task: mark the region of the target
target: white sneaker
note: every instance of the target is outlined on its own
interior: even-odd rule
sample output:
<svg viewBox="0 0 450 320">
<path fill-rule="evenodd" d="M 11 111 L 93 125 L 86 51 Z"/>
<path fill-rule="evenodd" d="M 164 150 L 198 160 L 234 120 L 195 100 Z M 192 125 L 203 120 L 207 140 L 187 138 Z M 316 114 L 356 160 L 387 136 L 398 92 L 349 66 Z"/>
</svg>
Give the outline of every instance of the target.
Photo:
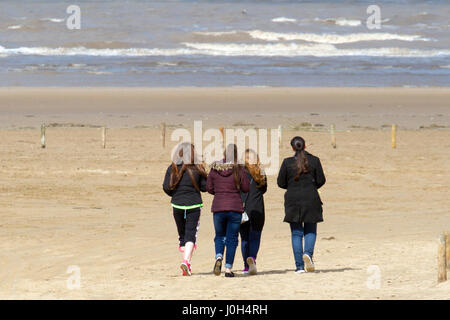
<svg viewBox="0 0 450 320">
<path fill-rule="evenodd" d="M 220 276 L 221 272 L 222 264 L 222 257 L 218 257 L 215 261 L 214 267 L 213 270 L 214 275 L 219 276 Z"/>
<path fill-rule="evenodd" d="M 294 273 L 296 274 L 305 273 L 306 271 L 302 269 L 298 269 L 300 270 L 296 270 Z"/>
<path fill-rule="evenodd" d="M 313 272 L 315 271 L 315 267 L 313 262 L 310 256 L 306 254 L 303 255 L 303 259 L 305 266 L 306 273 L 307 272 Z"/>
<path fill-rule="evenodd" d="M 252 257 L 248 257 L 247 259 L 247 263 L 249 266 L 249 270 L 248 270 L 250 275 L 256 275 L 257 273 L 256 262 Z"/>
</svg>

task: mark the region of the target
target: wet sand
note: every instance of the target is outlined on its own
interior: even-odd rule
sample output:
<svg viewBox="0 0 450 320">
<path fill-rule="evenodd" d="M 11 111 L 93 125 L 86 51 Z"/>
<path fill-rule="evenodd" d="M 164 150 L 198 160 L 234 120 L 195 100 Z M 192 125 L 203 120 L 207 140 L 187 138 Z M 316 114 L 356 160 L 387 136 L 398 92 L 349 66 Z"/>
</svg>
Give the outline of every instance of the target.
<svg viewBox="0 0 450 320">
<path fill-rule="evenodd" d="M 169 125 L 192 125 L 193 120 L 202 120 L 211 125 L 242 125 L 252 127 L 268 127 L 281 125 L 295 129 L 303 124 L 309 124 L 317 129 L 335 123 L 338 130 L 363 128 L 375 129 L 395 123 L 407 129 L 417 129 L 421 126 L 447 126 L 450 122 L 450 90 L 446 88 L 258 88 L 252 87 L 222 88 L 49 88 L 0 88 L 0 126 L 4 128 L 39 127 L 42 122 L 51 123 L 61 122 L 90 125 L 106 125 L 110 127 L 129 127 L 156 126 L 163 120 Z"/>
</svg>

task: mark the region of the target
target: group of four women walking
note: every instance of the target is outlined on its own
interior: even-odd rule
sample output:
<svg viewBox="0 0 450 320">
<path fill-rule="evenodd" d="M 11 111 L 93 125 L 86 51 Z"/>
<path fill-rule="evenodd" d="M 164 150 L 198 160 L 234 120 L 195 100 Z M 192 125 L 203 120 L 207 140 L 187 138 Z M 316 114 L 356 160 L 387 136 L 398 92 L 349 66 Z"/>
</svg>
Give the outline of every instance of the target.
<svg viewBox="0 0 450 320">
<path fill-rule="evenodd" d="M 196 245 L 202 203 L 201 192 L 207 192 L 214 196 L 211 208 L 215 231 L 214 243 L 216 252 L 213 273 L 217 276 L 221 274 L 223 262 L 225 258 L 225 277 L 234 277 L 232 270 L 240 233 L 241 239 L 241 248 L 244 265 L 243 274 L 257 274 L 256 260 L 260 245 L 262 232 L 265 220 L 265 213 L 263 196 L 267 189 L 267 179 L 260 165 L 259 158 L 255 151 L 248 149 L 244 151 L 244 165 L 239 165 L 237 147 L 233 143 L 227 146 L 222 160 L 213 163 L 208 174 L 202 164 L 198 164 L 193 144 L 183 142 L 175 153 L 175 157 L 166 172 L 163 185 L 164 192 L 172 197 L 171 203 L 179 237 L 179 250 L 184 257 L 180 266 L 184 276 L 192 275 L 191 258 Z M 322 212 L 322 202 L 317 190 L 326 182 L 320 159 L 305 151 L 305 142 L 303 138 L 296 136 L 290 142 L 295 155 L 283 160 L 277 179 L 278 186 L 287 190 L 284 197 L 285 215 L 284 222 L 290 223 L 292 244 L 297 273 L 314 271 L 313 256 L 317 230 L 317 223 L 323 221 Z"/>
</svg>

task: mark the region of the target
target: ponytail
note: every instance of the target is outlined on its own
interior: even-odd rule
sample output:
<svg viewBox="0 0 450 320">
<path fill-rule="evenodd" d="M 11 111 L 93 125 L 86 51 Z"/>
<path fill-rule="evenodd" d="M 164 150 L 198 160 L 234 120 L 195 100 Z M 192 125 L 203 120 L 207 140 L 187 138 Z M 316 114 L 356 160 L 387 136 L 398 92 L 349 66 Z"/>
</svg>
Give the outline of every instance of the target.
<svg viewBox="0 0 450 320">
<path fill-rule="evenodd" d="M 306 156 L 305 149 L 305 141 L 302 137 L 296 136 L 291 141 L 291 145 L 295 152 L 296 166 L 297 173 L 294 179 L 297 181 L 299 180 L 301 174 L 309 172 L 308 171 L 308 160 Z"/>
</svg>

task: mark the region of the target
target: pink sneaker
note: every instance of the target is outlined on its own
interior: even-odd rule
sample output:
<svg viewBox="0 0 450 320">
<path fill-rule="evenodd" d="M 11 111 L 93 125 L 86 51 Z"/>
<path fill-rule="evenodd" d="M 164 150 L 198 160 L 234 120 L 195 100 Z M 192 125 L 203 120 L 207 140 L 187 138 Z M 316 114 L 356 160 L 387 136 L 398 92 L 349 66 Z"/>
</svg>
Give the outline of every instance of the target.
<svg viewBox="0 0 450 320">
<path fill-rule="evenodd" d="M 192 275 L 191 270 L 191 266 L 187 260 L 183 260 L 183 261 L 180 266 L 180 268 L 181 268 L 183 272 L 183 276 L 190 276 Z"/>
<path fill-rule="evenodd" d="M 240 272 L 243 274 L 248 274 L 249 273 L 249 269 L 250 268 L 246 267 Z"/>
</svg>

